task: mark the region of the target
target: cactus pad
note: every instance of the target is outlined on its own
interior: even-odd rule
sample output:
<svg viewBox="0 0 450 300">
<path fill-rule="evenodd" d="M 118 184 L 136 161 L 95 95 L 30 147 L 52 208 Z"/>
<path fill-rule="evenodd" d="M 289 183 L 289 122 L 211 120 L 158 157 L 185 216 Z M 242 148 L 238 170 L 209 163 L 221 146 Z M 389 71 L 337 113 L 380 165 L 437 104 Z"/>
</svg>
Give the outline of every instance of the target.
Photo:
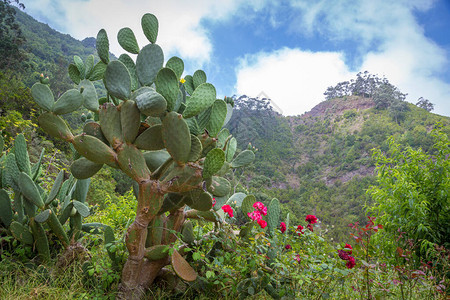
<svg viewBox="0 0 450 300">
<path fill-rule="evenodd" d="M 236 168 L 248 165 L 248 164 L 252 163 L 255 158 L 255 155 L 253 151 L 249 150 L 244 150 L 236 156 L 236 158 L 231 162 L 231 166 L 232 168 Z"/>
<path fill-rule="evenodd" d="M 189 155 L 188 161 L 189 161 L 193 162 L 198 160 L 200 157 L 203 149 L 200 141 L 195 135 L 191 134 L 191 149 Z"/>
<path fill-rule="evenodd" d="M 83 97 L 78 90 L 74 89 L 70 89 L 63 94 L 54 104 L 52 108 L 53 113 L 57 115 L 60 115 L 70 113 L 74 111 L 80 107 L 83 103 L 84 100 Z"/>
<path fill-rule="evenodd" d="M 69 64 L 68 70 L 68 74 L 70 78 L 75 84 L 79 84 L 81 80 L 81 75 L 79 71 L 79 70 L 75 64 Z"/>
<path fill-rule="evenodd" d="M 146 249 L 145 253 L 145 257 L 151 261 L 158 260 L 167 257 L 168 255 L 169 246 L 165 245 L 155 245 Z"/>
<path fill-rule="evenodd" d="M 164 61 L 164 57 L 162 49 L 158 45 L 154 44 L 150 44 L 142 48 L 136 59 L 136 70 L 139 81 L 143 86 L 151 84 L 155 79 L 159 70 L 162 68 Z"/>
<path fill-rule="evenodd" d="M 12 221 L 13 217 L 13 213 L 11 205 L 11 201 L 8 194 L 4 189 L 0 189 L 0 220 L 6 227 L 7 228 L 9 227 Z"/>
<path fill-rule="evenodd" d="M 45 132 L 53 137 L 69 141 L 73 140 L 73 136 L 68 126 L 64 120 L 60 117 L 50 112 L 47 112 L 40 115 L 38 119 L 38 122 L 40 126 Z"/>
<path fill-rule="evenodd" d="M 27 227 L 19 223 L 20 222 L 13 221 L 10 225 L 10 230 L 13 236 L 22 243 L 28 245 L 32 245 L 34 240 L 32 234 Z"/>
<path fill-rule="evenodd" d="M 203 178 L 209 178 L 222 168 L 223 165 L 225 161 L 225 154 L 222 149 L 216 148 L 208 152 L 205 159 L 203 171 Z"/>
<path fill-rule="evenodd" d="M 205 72 L 202 70 L 198 70 L 196 71 L 195 71 L 192 77 L 193 77 L 193 81 L 194 89 L 197 89 L 197 87 L 204 83 L 206 83 L 207 79 Z"/>
<path fill-rule="evenodd" d="M 127 68 L 130 74 L 131 78 L 131 90 L 133 91 L 137 89 L 139 84 L 136 72 L 136 66 L 133 60 L 129 55 L 125 54 L 121 54 L 119 58 L 119 62 L 120 60 Z"/>
<path fill-rule="evenodd" d="M 133 144 L 125 144 L 124 146 L 118 154 L 118 162 L 123 172 L 124 172 L 133 179 L 138 182 L 149 179 L 150 175 L 150 172 L 145 162 L 144 156 L 142 154 L 140 150 L 136 148 Z"/>
<path fill-rule="evenodd" d="M 114 162 L 116 159 L 116 153 L 108 146 L 100 140 L 95 137 L 87 135 L 79 135 L 74 137 L 73 144 L 76 150 L 82 155 L 88 159 L 98 164 L 104 164 Z"/>
<path fill-rule="evenodd" d="M 22 133 L 18 135 L 17 135 L 14 141 L 14 150 L 16 162 L 18 167 L 20 171 L 27 173 L 29 175 L 31 175 L 31 168 L 28 154 L 27 150 L 27 146 L 24 135 Z"/>
<path fill-rule="evenodd" d="M 63 183 L 64 177 L 64 170 L 61 170 L 58 174 L 54 182 L 51 190 L 45 202 L 46 205 L 51 203 L 57 196 L 60 190 Z"/>
<path fill-rule="evenodd" d="M 141 20 L 141 25 L 144 33 L 147 38 L 151 43 L 155 43 L 157 38 L 158 32 L 158 27 L 159 27 L 157 18 L 152 14 L 148 13 L 147 13 L 145 14 L 144 14 Z"/>
<path fill-rule="evenodd" d="M 83 98 L 83 104 L 85 108 L 94 112 L 98 112 L 99 108 L 99 105 L 97 93 L 95 87 L 91 81 L 87 80 L 84 80 L 80 82 L 79 87 L 80 90 L 83 89 L 82 93 L 81 94 Z"/>
<path fill-rule="evenodd" d="M 43 223 L 46 222 L 49 217 L 51 213 L 51 209 L 47 209 L 41 212 L 37 215 L 34 217 L 35 221 L 39 223 Z"/>
<path fill-rule="evenodd" d="M 267 223 L 268 229 L 271 233 L 277 228 L 279 224 L 280 212 L 280 204 L 278 199 L 274 198 L 273 198 L 268 207 L 267 216 Z"/>
<path fill-rule="evenodd" d="M 213 195 L 219 197 L 225 196 L 229 194 L 231 190 L 231 186 L 230 182 L 226 179 L 222 177 L 212 176 L 211 181 L 207 188 L 208 191 Z"/>
<path fill-rule="evenodd" d="M 131 93 L 131 77 L 129 72 L 126 66 L 122 62 L 117 60 L 118 61 L 113 61 L 109 63 L 106 69 L 104 76 L 105 81 L 105 85 L 108 91 L 111 95 L 120 99 L 125 100 L 129 98 Z"/>
<path fill-rule="evenodd" d="M 226 159 L 229 163 L 230 162 L 232 161 L 236 151 L 237 146 L 237 142 L 235 138 L 233 136 L 228 142 L 226 148 L 225 153 L 226 151 Z"/>
<path fill-rule="evenodd" d="M 170 158 L 170 154 L 166 151 L 164 150 L 160 150 L 158 151 L 152 151 L 144 152 L 143 156 L 144 156 L 145 161 L 149 169 L 153 172 L 165 162 Z"/>
<path fill-rule="evenodd" d="M 169 59 L 166 64 L 166 67 L 172 69 L 175 73 L 177 77 L 178 81 L 180 79 L 183 73 L 184 69 L 184 64 L 183 60 L 178 57 L 174 56 Z"/>
<path fill-rule="evenodd" d="M 156 87 L 156 91 L 162 95 L 166 99 L 167 103 L 167 110 L 169 111 L 174 110 L 175 105 L 178 97 L 179 90 L 178 85 L 178 81 L 177 76 L 173 70 L 169 68 L 163 68 L 158 72 L 155 83 Z"/>
<path fill-rule="evenodd" d="M 126 27 L 119 30 L 117 37 L 119 43 L 122 48 L 127 51 L 134 54 L 138 54 L 139 52 L 139 47 L 135 36 L 133 32 L 130 28 Z"/>
<path fill-rule="evenodd" d="M 189 264 L 178 252 L 178 251 L 174 249 L 171 259 L 171 262 L 174 270 L 177 275 L 182 279 L 189 282 L 195 281 L 197 277 L 197 273 L 196 272 Z"/>
<path fill-rule="evenodd" d="M 169 112 L 166 116 L 163 121 L 162 126 L 162 134 L 165 146 L 167 150 L 175 161 L 180 164 L 184 164 L 188 161 L 191 147 L 191 139 L 189 129 L 187 124 L 184 120 L 182 116 L 174 112 Z"/>
<path fill-rule="evenodd" d="M 138 134 L 140 126 L 140 112 L 135 102 L 131 100 L 125 100 L 121 105 L 120 115 L 122 130 L 123 137 L 125 142 L 130 143 L 134 142 Z"/>
<path fill-rule="evenodd" d="M 110 103 L 105 103 L 100 107 L 99 116 L 99 121 L 101 125 L 101 130 L 103 134 L 114 149 L 116 149 L 122 142 L 122 129 L 120 117 L 120 113 L 116 106 Z"/>
<path fill-rule="evenodd" d="M 94 67 L 89 77 L 87 78 L 91 81 L 96 81 L 102 79 L 106 70 L 107 64 L 102 61 L 99 61 Z"/>
<path fill-rule="evenodd" d="M 21 192 L 28 200 L 35 204 L 38 208 L 42 208 L 44 207 L 44 203 L 37 187 L 29 175 L 23 172 L 21 172 L 19 176 L 19 180 L 18 184 Z"/>
<path fill-rule="evenodd" d="M 208 83 L 204 83 L 197 87 L 191 96 L 191 97 L 186 100 L 186 108 L 183 113 L 184 118 L 189 118 L 198 114 L 209 107 L 215 102 L 216 98 L 216 91 L 213 85 Z"/>
<path fill-rule="evenodd" d="M 136 147 L 142 150 L 159 150 L 165 148 L 165 147 L 162 136 L 162 125 L 155 125 L 147 129 L 137 137 L 134 143 Z"/>
<path fill-rule="evenodd" d="M 147 87 L 143 87 L 137 90 L 133 96 L 141 113 L 147 116 L 152 116 L 156 117 L 159 116 L 165 112 L 167 108 L 167 102 L 165 98 L 160 94 L 152 88 Z"/>
<path fill-rule="evenodd" d="M 31 89 L 31 93 L 36 103 L 43 109 L 50 112 L 54 103 L 54 97 L 48 85 L 39 83 L 35 83 L 32 87 Z"/>
<path fill-rule="evenodd" d="M 192 222 L 189 220 L 187 220 L 183 225 L 181 231 L 181 236 L 182 240 L 186 243 L 191 244 L 195 241 L 194 235 Z"/>
<path fill-rule="evenodd" d="M 109 62 L 109 42 L 106 31 L 102 29 L 98 32 L 96 40 L 96 47 L 98 55 L 103 63 L 108 64 Z"/>
<path fill-rule="evenodd" d="M 226 103 L 222 100 L 218 99 L 214 103 L 212 107 L 208 124 L 207 123 L 206 128 L 211 136 L 213 137 L 217 136 L 223 125 L 226 117 L 227 111 Z"/>
</svg>

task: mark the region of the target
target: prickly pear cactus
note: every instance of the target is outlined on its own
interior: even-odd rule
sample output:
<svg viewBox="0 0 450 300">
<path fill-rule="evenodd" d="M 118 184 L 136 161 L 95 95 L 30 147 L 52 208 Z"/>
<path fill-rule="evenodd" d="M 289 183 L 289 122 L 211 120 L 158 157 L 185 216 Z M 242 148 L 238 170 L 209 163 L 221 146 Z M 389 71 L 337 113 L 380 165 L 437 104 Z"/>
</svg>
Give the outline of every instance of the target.
<svg viewBox="0 0 450 300">
<path fill-rule="evenodd" d="M 87 190 L 89 186 L 89 180 L 77 180 L 71 176 L 68 180 L 64 181 L 64 171 L 59 172 L 49 192 L 45 191 L 39 184 L 42 170 L 41 166 L 44 152 L 43 150 L 38 161 L 32 165 L 29 159 L 26 142 L 23 135 L 19 134 L 15 139 L 13 148 L 1 153 L 0 160 L 1 179 L 0 200 L 0 228 L 4 229 L 1 234 L 7 234 L 12 236 L 18 241 L 35 249 L 41 261 L 46 262 L 51 259 L 49 245 L 58 241 L 65 248 L 69 247 L 71 239 L 78 240 L 80 229 L 76 225 L 81 226 L 82 218 L 87 217 L 90 212 L 85 202 Z M 63 226 L 70 219 L 70 229 L 67 233 Z M 49 240 L 49 232 L 53 233 L 57 241 Z"/>
<path fill-rule="evenodd" d="M 231 115 L 232 107 L 229 102 L 217 98 L 215 86 L 208 82 L 205 72 L 201 70 L 181 78 L 184 72 L 184 63 L 179 57 L 171 57 L 164 66 L 165 59 L 163 51 L 157 43 L 158 21 L 152 14 L 145 14 L 141 21 L 143 31 L 150 43 L 140 48 L 130 27 L 121 29 L 118 34 L 118 41 L 124 50 L 137 55 L 136 63 L 126 54 L 122 54 L 118 60 L 111 60 L 109 56 L 109 38 L 105 30 L 100 30 L 97 36 L 97 50 L 100 61 L 96 63 L 90 58 L 84 62 L 76 56 L 69 68 L 69 75 L 78 87 L 67 92 L 56 101 L 48 86 L 37 83 L 32 87 L 33 97 L 44 112 L 39 116 L 39 124 L 48 134 L 72 144 L 80 157 L 72 163 L 71 172 L 77 179 L 84 180 L 95 175 L 104 165 L 121 170 L 136 182 L 137 211 L 136 218 L 127 231 L 125 243 L 130 255 L 123 269 L 120 298 L 134 298 L 142 296 L 139 292 L 149 287 L 162 267 L 170 263 L 179 278 L 188 281 L 195 280 L 196 274 L 184 257 L 173 247 L 177 237 L 176 232 L 181 232 L 185 242 L 191 244 L 195 239 L 189 218 L 215 222 L 220 222 L 221 218 L 213 207 L 214 198 L 222 198 L 225 203 L 232 192 L 230 182 L 225 178 L 233 169 L 250 164 L 254 158 L 253 152 L 243 151 L 235 159 L 236 141 L 227 130 L 220 130 Z M 82 133 L 75 136 L 60 115 L 73 111 L 82 106 L 90 110 L 95 114 L 94 120 L 86 124 Z M 92 81 L 102 80 L 108 96 L 99 102 L 92 86 Z M 77 201 L 64 206 L 83 212 Z"/>
</svg>

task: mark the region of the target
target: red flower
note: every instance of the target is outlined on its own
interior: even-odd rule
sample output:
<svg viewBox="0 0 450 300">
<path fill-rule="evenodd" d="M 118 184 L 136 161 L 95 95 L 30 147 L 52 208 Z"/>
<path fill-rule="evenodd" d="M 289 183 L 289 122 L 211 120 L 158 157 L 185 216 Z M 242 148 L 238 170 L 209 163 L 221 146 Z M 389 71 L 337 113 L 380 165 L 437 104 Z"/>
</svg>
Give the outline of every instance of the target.
<svg viewBox="0 0 450 300">
<path fill-rule="evenodd" d="M 313 224 L 317 223 L 317 217 L 313 215 L 307 215 L 305 219 L 305 221 L 309 223 L 309 224 Z"/>
<path fill-rule="evenodd" d="M 297 231 L 298 231 L 298 235 L 304 234 L 303 233 L 304 227 L 302 225 L 298 225 L 296 232 Z"/>
<path fill-rule="evenodd" d="M 257 222 L 260 226 L 261 228 L 265 228 L 267 226 L 267 222 L 266 221 L 261 219 L 262 220 L 258 220 Z"/>
<path fill-rule="evenodd" d="M 350 256 L 349 255 L 345 250 L 338 250 L 338 254 L 341 259 L 344 260 L 348 260 Z"/>
<path fill-rule="evenodd" d="M 311 232 L 313 232 L 313 228 L 312 224 L 308 224 L 307 227 Z"/>
<path fill-rule="evenodd" d="M 216 199 L 214 198 L 213 197 L 213 202 L 212 206 L 214 207 L 216 203 Z"/>
<path fill-rule="evenodd" d="M 355 267 L 356 263 L 355 262 L 355 258 L 351 256 L 348 257 L 348 262 L 347 260 L 346 267 L 349 269 L 353 269 L 351 268 Z"/>
<path fill-rule="evenodd" d="M 230 205 L 224 205 L 223 204 L 222 209 L 225 213 L 228 213 L 229 217 L 232 218 L 234 214 L 233 215 L 233 210 Z"/>
<path fill-rule="evenodd" d="M 352 253 L 352 246 L 348 244 L 345 244 L 345 248 L 348 249 L 350 249 L 350 251 L 347 250 L 348 255 L 351 255 Z"/>
<path fill-rule="evenodd" d="M 299 254 L 297 254 L 294 259 L 295 260 L 299 263 L 301 262 L 301 259 Z"/>
<path fill-rule="evenodd" d="M 280 229 L 281 233 L 284 233 L 286 230 L 286 224 L 283 222 L 281 222 L 280 225 Z"/>
<path fill-rule="evenodd" d="M 285 247 L 286 250 L 292 249 L 291 245 L 287 244 Z"/>
</svg>

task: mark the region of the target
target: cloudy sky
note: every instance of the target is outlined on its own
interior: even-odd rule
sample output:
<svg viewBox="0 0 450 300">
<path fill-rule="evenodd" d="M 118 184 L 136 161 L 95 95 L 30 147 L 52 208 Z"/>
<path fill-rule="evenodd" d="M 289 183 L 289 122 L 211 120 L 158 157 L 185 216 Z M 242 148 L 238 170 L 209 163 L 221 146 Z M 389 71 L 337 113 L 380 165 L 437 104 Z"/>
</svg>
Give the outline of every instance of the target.
<svg viewBox="0 0 450 300">
<path fill-rule="evenodd" d="M 140 28 L 140 17 L 149 11 L 158 17 L 160 26 L 157 43 L 161 45 L 167 59 L 175 55 L 181 57 L 185 62 L 186 74 L 191 74 L 198 69 L 206 70 L 208 81 L 216 86 L 219 96 L 242 95 L 257 96 L 263 93 L 269 96 L 286 115 L 297 115 L 309 110 L 324 99 L 323 93 L 327 87 L 355 77 L 356 73 L 366 70 L 373 74 L 386 77 L 403 92 L 408 94 L 407 100 L 415 103 L 420 96 L 429 99 L 435 106 L 435 113 L 450 116 L 450 0 L 292 0 L 288 1 L 238 0 L 209 1 L 205 0 L 177 1 L 173 0 L 22 0 L 26 7 L 25 12 L 55 29 L 81 40 L 87 37 L 96 36 L 99 29 L 105 28 L 109 35 L 112 52 L 118 56 L 124 52 L 114 38 L 121 27 L 133 28 L 141 47 L 148 43 Z"/>
</svg>

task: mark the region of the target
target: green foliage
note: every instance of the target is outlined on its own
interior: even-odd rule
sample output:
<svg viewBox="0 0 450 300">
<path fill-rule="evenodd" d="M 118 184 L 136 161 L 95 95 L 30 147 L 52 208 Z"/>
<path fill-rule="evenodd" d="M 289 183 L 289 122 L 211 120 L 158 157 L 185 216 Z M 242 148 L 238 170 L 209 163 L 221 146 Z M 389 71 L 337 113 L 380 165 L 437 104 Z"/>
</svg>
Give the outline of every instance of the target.
<svg viewBox="0 0 450 300">
<path fill-rule="evenodd" d="M 389 141 L 389 151 L 385 155 L 380 149 L 374 152 L 377 169 L 377 186 L 372 186 L 368 192 L 374 200 L 374 205 L 369 209 L 379 214 L 379 221 L 386 226 L 385 234 L 388 238 L 381 236 L 379 242 L 387 250 L 391 250 L 396 247 L 392 242 L 398 231 L 404 232 L 407 237 L 421 242 L 421 246 L 418 250 L 418 254 L 424 256 L 427 250 L 434 245 L 439 245 L 450 248 L 449 232 L 450 224 L 449 195 L 450 183 L 449 179 L 450 171 L 450 164 L 448 158 L 450 152 L 448 136 L 441 129 L 434 129 L 431 134 L 434 138 L 435 142 L 429 154 L 422 150 L 409 147 L 404 148 L 392 138 Z"/>
</svg>

